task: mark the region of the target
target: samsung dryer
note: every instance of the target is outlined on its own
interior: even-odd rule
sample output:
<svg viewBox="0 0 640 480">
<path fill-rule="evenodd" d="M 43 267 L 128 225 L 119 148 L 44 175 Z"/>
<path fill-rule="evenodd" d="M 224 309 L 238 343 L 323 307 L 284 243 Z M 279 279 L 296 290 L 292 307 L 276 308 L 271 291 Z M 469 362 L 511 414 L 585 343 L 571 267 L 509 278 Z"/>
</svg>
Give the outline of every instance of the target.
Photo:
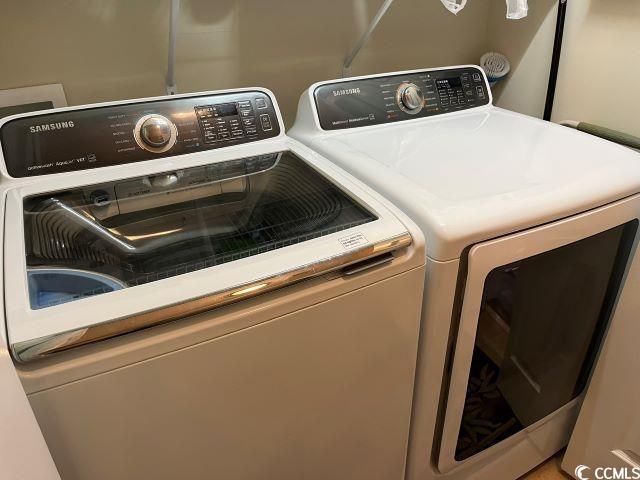
<svg viewBox="0 0 640 480">
<path fill-rule="evenodd" d="M 604 336 L 610 322 L 616 323 L 616 303 L 635 253 L 640 202 L 640 155 L 632 151 L 563 127 L 495 107 L 484 71 L 474 65 L 393 73 L 321 82 L 311 86 L 301 97 L 296 122 L 289 133 L 351 173 L 402 208 L 426 233 L 427 271 L 407 477 L 412 480 L 451 479 L 515 479 L 566 446 Z"/>
<path fill-rule="evenodd" d="M 172 96 L 92 105 L 8 117 L 0 123 L 3 223 L 2 265 L 4 294 L 2 356 L 10 349 L 15 368 L 60 474 L 65 479 L 217 478 L 232 479 L 402 479 L 404 474 L 417 350 L 425 256 L 423 235 L 411 220 L 376 193 L 300 143 L 287 137 L 274 96 L 259 88 Z"/>
</svg>

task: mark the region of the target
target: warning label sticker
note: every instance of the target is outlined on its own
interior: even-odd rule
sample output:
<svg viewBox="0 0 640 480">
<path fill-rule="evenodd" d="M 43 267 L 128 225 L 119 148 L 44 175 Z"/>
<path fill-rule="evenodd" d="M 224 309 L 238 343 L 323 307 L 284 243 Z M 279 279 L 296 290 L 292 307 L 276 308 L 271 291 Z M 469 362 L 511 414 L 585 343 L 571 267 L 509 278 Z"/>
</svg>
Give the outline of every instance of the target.
<svg viewBox="0 0 640 480">
<path fill-rule="evenodd" d="M 367 245 L 368 241 L 362 233 L 354 233 L 354 234 L 338 239 L 344 249 L 349 249 L 363 245 Z"/>
</svg>

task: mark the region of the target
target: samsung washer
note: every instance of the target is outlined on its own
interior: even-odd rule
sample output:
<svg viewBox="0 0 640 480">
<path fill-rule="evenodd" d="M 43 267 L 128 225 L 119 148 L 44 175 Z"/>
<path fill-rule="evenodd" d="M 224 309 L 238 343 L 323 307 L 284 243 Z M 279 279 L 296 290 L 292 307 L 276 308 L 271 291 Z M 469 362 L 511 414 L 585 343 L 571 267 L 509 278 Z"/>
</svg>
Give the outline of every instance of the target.
<svg viewBox="0 0 640 480">
<path fill-rule="evenodd" d="M 416 359 L 425 258 L 423 234 L 406 216 L 361 183 L 295 140 L 287 138 L 274 96 L 259 88 L 192 94 L 75 107 L 3 118 L 0 128 L 2 148 L 3 276 L 4 305 L 3 366 L 10 351 L 18 375 L 59 472 L 64 479 L 216 478 L 233 479 L 402 479 L 404 473 Z M 4 387 L 16 385 L 3 375 Z"/>
<path fill-rule="evenodd" d="M 485 73 L 474 65 L 356 77 L 316 83 L 301 96 L 296 122 L 289 133 L 366 183 L 405 211 L 426 233 L 427 270 L 413 418 L 407 475 L 410 480 L 517 478 L 566 446 L 606 330 L 617 321 L 621 305 L 616 305 L 636 250 L 638 218 L 640 214 L 640 156 L 632 150 L 550 123 L 494 107 Z M 629 294 L 620 301 L 630 302 Z"/>
</svg>

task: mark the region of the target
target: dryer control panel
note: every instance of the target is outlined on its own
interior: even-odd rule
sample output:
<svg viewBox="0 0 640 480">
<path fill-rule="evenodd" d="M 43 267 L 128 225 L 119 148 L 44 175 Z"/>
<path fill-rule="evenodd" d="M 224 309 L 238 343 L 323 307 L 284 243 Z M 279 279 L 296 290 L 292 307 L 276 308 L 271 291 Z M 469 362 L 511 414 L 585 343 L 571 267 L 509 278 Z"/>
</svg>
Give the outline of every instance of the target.
<svg viewBox="0 0 640 480">
<path fill-rule="evenodd" d="M 7 171 L 13 177 L 25 177 L 95 168 L 129 163 L 213 149 L 275 137 L 281 132 L 275 104 L 265 92 L 249 90 L 229 93 L 173 97 L 157 100 L 76 109 L 39 115 L 26 116 L 8 121 L 0 128 L 0 139 Z"/>
<path fill-rule="evenodd" d="M 339 81 L 318 86 L 314 92 L 315 103 L 321 127 L 325 130 L 334 130 L 389 123 L 416 118 L 425 117 L 487 105 L 490 101 L 489 88 L 480 69 L 476 67 L 465 67 L 451 69 L 431 70 L 361 79 Z"/>
</svg>

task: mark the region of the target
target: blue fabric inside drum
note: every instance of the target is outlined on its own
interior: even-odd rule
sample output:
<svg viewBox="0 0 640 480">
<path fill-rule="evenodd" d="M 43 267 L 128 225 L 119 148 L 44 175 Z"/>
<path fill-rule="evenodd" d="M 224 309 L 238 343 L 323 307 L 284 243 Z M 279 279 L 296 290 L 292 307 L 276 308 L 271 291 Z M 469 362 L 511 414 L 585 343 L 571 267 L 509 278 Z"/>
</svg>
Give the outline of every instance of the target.
<svg viewBox="0 0 640 480">
<path fill-rule="evenodd" d="M 28 271 L 29 293 L 30 305 L 32 309 L 38 309 L 71 301 L 101 293 L 106 293 L 122 289 L 123 285 L 115 280 L 105 276 L 92 273 L 68 269 L 36 269 Z"/>
</svg>

